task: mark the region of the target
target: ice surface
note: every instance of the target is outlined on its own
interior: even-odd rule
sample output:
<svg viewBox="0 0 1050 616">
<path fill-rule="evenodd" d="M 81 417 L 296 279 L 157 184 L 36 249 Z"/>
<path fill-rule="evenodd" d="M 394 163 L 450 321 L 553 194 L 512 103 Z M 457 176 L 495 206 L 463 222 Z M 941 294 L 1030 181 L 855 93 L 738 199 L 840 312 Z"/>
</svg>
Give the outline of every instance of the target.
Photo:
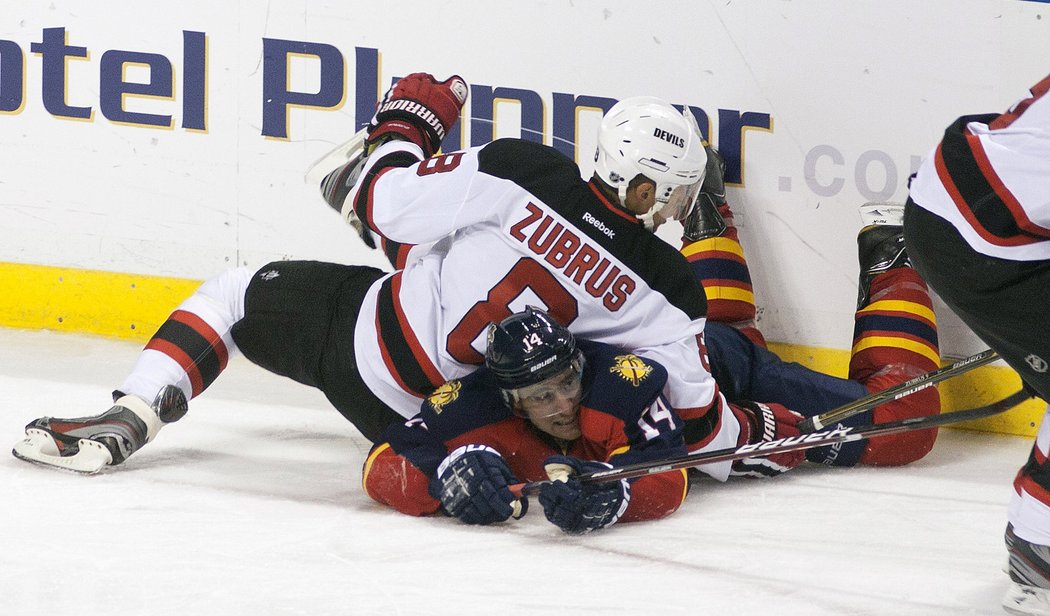
<svg viewBox="0 0 1050 616">
<path fill-rule="evenodd" d="M 91 477 L 42 468 L 0 454 L 0 548 L 0 615 L 193 615 L 464 614 L 917 615 L 1001 614 L 999 600 L 1006 587 L 1002 538 L 1011 479 L 1030 449 L 1030 440 L 946 429 L 927 459 L 906 468 L 837 470 L 805 467 L 773 480 L 700 481 L 679 512 L 665 521 L 617 526 L 590 536 L 568 537 L 546 522 L 537 503 L 522 521 L 489 528 L 468 527 L 446 518 L 411 518 L 373 504 L 360 488 L 360 468 L 370 445 L 315 392 L 237 359 L 209 391 L 191 403 L 189 414 L 122 466 Z M 71 416 L 100 413 L 136 357 L 138 345 L 86 337 L 0 329 L 0 433 L 12 446 L 29 420 L 42 415 Z"/>
</svg>

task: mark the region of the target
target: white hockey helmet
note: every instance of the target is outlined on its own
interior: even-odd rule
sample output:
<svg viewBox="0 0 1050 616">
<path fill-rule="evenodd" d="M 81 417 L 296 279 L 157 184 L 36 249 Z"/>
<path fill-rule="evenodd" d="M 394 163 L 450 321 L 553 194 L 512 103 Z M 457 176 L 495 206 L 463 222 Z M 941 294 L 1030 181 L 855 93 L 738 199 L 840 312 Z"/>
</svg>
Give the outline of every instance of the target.
<svg viewBox="0 0 1050 616">
<path fill-rule="evenodd" d="M 595 172 L 601 180 L 617 190 L 620 203 L 624 207 L 628 184 L 640 173 L 656 184 L 656 205 L 648 213 L 637 216 L 652 229 L 652 216 L 659 210 L 666 219 L 683 220 L 693 208 L 705 175 L 707 156 L 697 122 L 690 112 L 682 113 L 666 102 L 656 97 L 640 96 L 625 99 L 614 105 L 601 121 L 595 158 Z"/>
</svg>

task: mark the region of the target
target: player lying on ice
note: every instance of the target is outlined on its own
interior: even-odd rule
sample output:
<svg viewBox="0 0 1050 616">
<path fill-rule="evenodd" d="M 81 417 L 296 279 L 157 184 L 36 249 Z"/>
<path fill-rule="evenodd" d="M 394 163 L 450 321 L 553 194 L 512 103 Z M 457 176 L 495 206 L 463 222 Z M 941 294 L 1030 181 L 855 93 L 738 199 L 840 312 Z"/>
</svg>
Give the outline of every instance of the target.
<svg viewBox="0 0 1050 616">
<path fill-rule="evenodd" d="M 716 384 L 701 361 L 697 338 L 704 324 L 704 295 L 688 262 L 649 231 L 655 221 L 689 215 L 709 164 L 694 121 L 654 98 L 629 99 L 612 108 L 599 128 L 598 169 L 589 182 L 580 179 L 578 167 L 552 148 L 514 138 L 429 159 L 465 101 L 466 85 L 456 77 L 439 83 L 427 74 L 412 74 L 395 84 L 373 118 L 364 159 L 337 160 L 322 187 L 325 199 L 370 236 L 376 234 L 400 266 L 394 274 L 367 267 L 308 262 L 275 262 L 254 271 L 238 267 L 207 282 L 163 323 L 116 394 L 114 406 L 99 416 L 34 420 L 14 454 L 32 461 L 87 472 L 120 463 L 186 412 L 186 400 L 202 393 L 225 368 L 230 355 L 240 351 L 258 365 L 322 390 L 339 411 L 373 442 L 385 427 L 415 415 L 422 401 L 447 379 L 465 375 L 483 360 L 478 345 L 485 327 L 511 313 L 498 299 L 529 289 L 578 336 L 614 344 L 668 366 L 669 380 L 665 393 L 684 421 L 683 437 L 690 452 L 734 445 L 743 429 L 732 413 L 724 413 Z M 729 475 L 729 464 L 703 469 L 720 480 Z M 685 136 L 680 140 L 653 139 L 654 128 Z M 696 246 L 731 238 L 731 226 L 724 235 L 702 239 Z M 654 155 L 671 162 L 661 171 L 653 168 Z M 707 253 L 685 250 L 694 261 Z"/>
<path fill-rule="evenodd" d="M 755 326 L 756 311 L 749 270 L 726 196 L 718 154 L 710 149 L 708 169 L 698 204 L 684 223 L 682 252 L 690 262 L 707 295 L 708 321 L 705 330 L 710 369 L 728 401 L 745 400 L 780 404 L 811 417 L 935 369 L 940 366 L 935 315 L 927 285 L 912 266 L 903 242 L 903 204 L 867 204 L 860 209 L 864 225 L 857 238 L 860 268 L 859 293 L 847 379 L 837 378 L 783 361 L 767 349 L 764 338 Z M 936 438 L 936 428 L 807 451 L 809 461 L 839 466 L 907 464 L 922 458 L 930 451 Z M 931 387 L 847 419 L 841 423 L 850 427 L 940 413 L 938 390 Z"/>
<path fill-rule="evenodd" d="M 408 515 L 426 515 L 441 510 L 470 524 L 490 524 L 523 515 L 528 501 L 516 497 L 507 486 L 543 478 L 547 463 L 572 468 L 568 481 L 544 485 L 538 498 L 548 519 L 568 532 L 586 532 L 620 521 L 659 519 L 676 511 L 686 493 L 687 481 L 682 471 L 610 483 L 582 484 L 571 479 L 571 474 L 673 457 L 681 446 L 680 421 L 659 394 L 666 374 L 662 367 L 609 346 L 579 342 L 540 311 L 529 311 L 510 317 L 490 330 L 486 366 L 468 377 L 444 384 L 424 403 L 419 416 L 386 432 L 386 442 L 374 447 L 365 465 L 363 486 L 372 498 Z M 685 223 L 685 253 L 711 288 L 711 318 L 734 322 L 709 321 L 706 331 L 711 369 L 741 423 L 757 430 L 768 420 L 780 435 L 792 434 L 796 407 L 811 417 L 938 367 L 936 328 L 928 289 L 909 263 L 901 240 L 900 205 L 879 204 L 862 209 L 867 224 L 859 235 L 861 286 L 848 379 L 840 379 L 784 362 L 765 348 L 764 340 L 752 323 L 755 311 L 746 264 L 721 187 L 708 191 L 713 198 Z M 813 462 L 842 466 L 858 464 L 899 465 L 918 460 L 931 450 L 937 431 L 926 430 L 808 450 L 805 455 Z M 939 396 L 932 387 L 844 421 L 851 426 L 886 421 L 939 413 Z M 734 475 L 768 476 L 799 465 L 803 454 L 798 453 L 734 463 Z"/>
<path fill-rule="evenodd" d="M 485 366 L 462 378 L 447 382 L 427 399 L 417 417 L 386 430 L 384 442 L 374 447 L 365 462 L 363 484 L 371 498 L 410 515 L 426 515 L 440 510 L 469 524 L 491 524 L 523 516 L 528 502 L 509 489 L 516 483 L 562 477 L 541 487 L 537 498 L 548 520 L 568 533 L 590 532 L 620 522 L 660 519 L 676 511 L 687 493 L 688 481 L 684 470 L 619 481 L 583 484 L 574 478 L 575 474 L 641 462 L 658 461 L 687 453 L 682 435 L 684 423 L 662 393 L 668 376 L 663 366 L 610 345 L 577 339 L 543 311 L 531 307 L 489 328 Z M 760 440 L 763 428 L 788 434 L 800 417 L 782 407 L 743 402 L 730 408 L 744 427 L 739 444 Z M 764 458 L 736 460 L 733 474 L 749 474 L 772 465 L 790 469 L 805 459 L 801 451 Z"/>
<path fill-rule="evenodd" d="M 617 103 L 600 122 L 595 175 L 586 181 L 573 161 L 549 146 L 521 139 L 501 139 L 479 147 L 434 156 L 446 132 L 458 118 L 467 95 L 467 84 L 457 76 L 442 82 L 419 72 L 398 80 L 380 103 L 360 152 L 349 144 L 322 160 L 322 196 L 366 237 L 376 236 L 395 247 L 404 264 L 391 273 L 368 267 L 301 261 L 278 261 L 256 270 L 238 267 L 207 281 L 161 325 L 114 396 L 114 405 L 101 415 L 68 419 L 41 418 L 30 423 L 14 454 L 30 461 L 86 472 L 121 463 L 185 413 L 186 401 L 202 393 L 220 374 L 235 351 L 268 370 L 322 390 L 333 406 L 373 442 L 387 426 L 415 416 L 422 402 L 447 380 L 464 377 L 483 362 L 486 327 L 514 313 L 509 303 L 518 296 L 544 308 L 579 337 L 615 345 L 666 367 L 665 397 L 683 420 L 683 437 L 690 452 L 734 447 L 745 426 L 723 408 L 714 380 L 701 361 L 697 338 L 705 323 L 705 294 L 683 255 L 650 232 L 656 209 L 665 217 L 685 218 L 696 201 L 708 160 L 695 119 L 652 97 L 637 97 Z M 702 469 L 719 480 L 728 477 L 731 464 L 722 462 Z"/>
</svg>

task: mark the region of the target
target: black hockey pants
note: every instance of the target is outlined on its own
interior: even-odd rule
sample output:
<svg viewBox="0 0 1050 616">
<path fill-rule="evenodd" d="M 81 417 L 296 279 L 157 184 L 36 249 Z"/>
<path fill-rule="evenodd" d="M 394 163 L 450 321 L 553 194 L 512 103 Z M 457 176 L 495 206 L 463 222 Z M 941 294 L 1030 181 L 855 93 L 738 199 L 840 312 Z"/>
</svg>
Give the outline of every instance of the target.
<svg viewBox="0 0 1050 616">
<path fill-rule="evenodd" d="M 1045 400 L 1050 401 L 1050 277 L 1050 261 L 1013 261 L 988 256 L 974 251 L 948 222 L 922 208 L 909 199 L 906 205 L 904 224 L 905 243 L 914 266 L 946 304 L 987 344 L 1020 374 L 1027 387 Z"/>
<path fill-rule="evenodd" d="M 388 425 L 403 422 L 404 418 L 377 398 L 360 378 L 354 347 L 354 331 L 363 299 L 370 285 L 386 273 L 376 268 L 307 261 L 281 261 L 267 264 L 255 274 L 246 292 L 244 317 L 232 327 L 232 336 L 241 352 L 252 362 L 268 370 L 321 390 L 337 410 L 357 427 L 366 438 L 375 443 Z"/>
</svg>

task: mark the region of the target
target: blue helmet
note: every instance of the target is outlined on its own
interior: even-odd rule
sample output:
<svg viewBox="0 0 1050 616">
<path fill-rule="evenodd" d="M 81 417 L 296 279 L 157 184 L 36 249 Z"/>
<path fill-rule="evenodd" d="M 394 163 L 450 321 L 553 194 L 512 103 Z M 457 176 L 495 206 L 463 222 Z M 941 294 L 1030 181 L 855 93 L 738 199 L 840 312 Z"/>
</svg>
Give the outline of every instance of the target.
<svg viewBox="0 0 1050 616">
<path fill-rule="evenodd" d="M 545 312 L 529 305 L 525 311 L 511 315 L 500 322 L 489 326 L 485 364 L 494 375 L 500 388 L 504 390 L 515 390 L 538 383 L 559 373 L 579 362 L 582 355 L 578 349 L 575 338 L 570 331 L 556 322 Z"/>
</svg>

